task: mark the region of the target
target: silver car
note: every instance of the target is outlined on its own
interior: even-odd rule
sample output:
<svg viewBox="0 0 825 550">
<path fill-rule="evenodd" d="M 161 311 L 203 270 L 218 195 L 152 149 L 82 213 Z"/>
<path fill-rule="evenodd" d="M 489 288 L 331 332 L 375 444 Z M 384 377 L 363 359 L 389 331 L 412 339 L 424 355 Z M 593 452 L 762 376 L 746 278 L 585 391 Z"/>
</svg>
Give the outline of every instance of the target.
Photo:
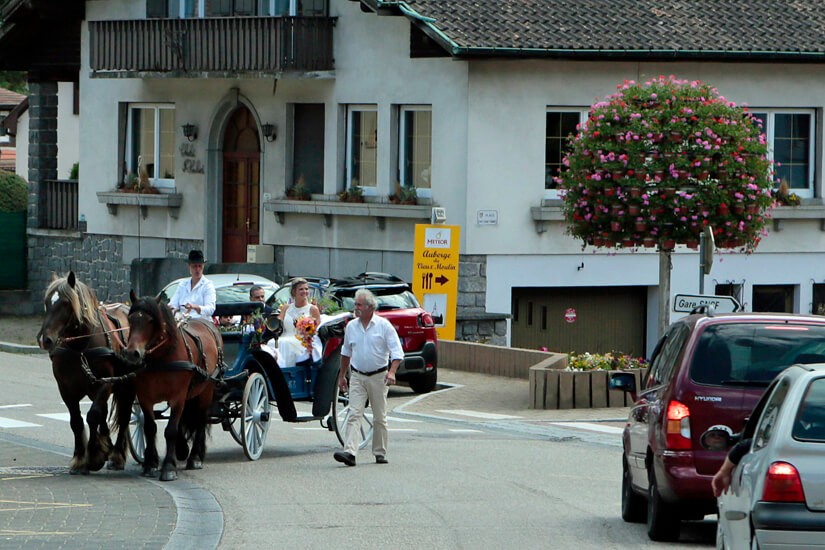
<svg viewBox="0 0 825 550">
<path fill-rule="evenodd" d="M 791 366 L 777 376 L 753 412 L 759 417 L 752 434 L 745 432 L 742 436 L 751 440 L 750 449 L 733 472 L 731 486 L 718 500 L 719 519 L 717 533 L 717 548 L 758 548 L 762 549 L 825 548 L 825 363 Z"/>
</svg>

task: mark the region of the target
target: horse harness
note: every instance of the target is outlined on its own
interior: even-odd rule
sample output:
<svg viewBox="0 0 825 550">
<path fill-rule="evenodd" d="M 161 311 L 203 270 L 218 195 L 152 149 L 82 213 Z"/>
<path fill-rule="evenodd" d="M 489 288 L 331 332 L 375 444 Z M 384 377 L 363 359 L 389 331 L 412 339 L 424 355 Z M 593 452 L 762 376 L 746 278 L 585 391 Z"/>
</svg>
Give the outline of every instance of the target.
<svg viewBox="0 0 825 550">
<path fill-rule="evenodd" d="M 101 305 L 96 311 L 99 324 L 104 330 L 99 333 L 60 338 L 51 356 L 59 356 L 71 354 L 79 354 L 81 367 L 92 384 L 107 383 L 107 381 L 127 377 L 111 377 L 98 379 L 92 371 L 89 362 L 102 359 L 108 359 L 121 362 L 120 356 L 112 349 L 112 341 L 111 334 L 117 334 L 117 341 L 121 348 L 127 347 L 121 334 L 126 328 L 121 327 L 120 322 L 105 309 L 106 317 L 116 329 L 112 330 L 105 330 L 106 326 L 101 311 L 105 308 Z M 91 338 L 100 334 L 104 335 L 106 339 L 106 345 L 92 348 L 88 347 Z M 87 344 L 85 348 L 78 350 L 60 344 L 87 338 Z"/>
</svg>

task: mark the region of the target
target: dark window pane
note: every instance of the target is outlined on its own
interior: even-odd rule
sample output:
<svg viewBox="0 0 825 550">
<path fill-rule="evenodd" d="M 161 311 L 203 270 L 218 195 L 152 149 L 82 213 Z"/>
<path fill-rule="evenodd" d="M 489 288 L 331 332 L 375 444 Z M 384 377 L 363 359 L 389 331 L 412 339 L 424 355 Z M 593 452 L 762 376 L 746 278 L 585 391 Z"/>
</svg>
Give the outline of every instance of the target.
<svg viewBox="0 0 825 550">
<path fill-rule="evenodd" d="M 147 0 L 147 18 L 167 18 L 167 0 Z"/>
</svg>

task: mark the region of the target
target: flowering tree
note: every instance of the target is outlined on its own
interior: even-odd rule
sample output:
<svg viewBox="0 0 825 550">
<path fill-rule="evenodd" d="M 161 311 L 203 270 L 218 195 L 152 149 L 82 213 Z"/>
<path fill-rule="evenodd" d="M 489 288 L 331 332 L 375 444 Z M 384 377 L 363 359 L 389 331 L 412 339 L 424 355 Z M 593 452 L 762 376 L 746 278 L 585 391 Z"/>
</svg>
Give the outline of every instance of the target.
<svg viewBox="0 0 825 550">
<path fill-rule="evenodd" d="M 565 168 L 558 179 L 564 198 L 564 211 L 569 233 L 588 244 L 601 247 L 628 246 L 657 247 L 668 252 L 677 244 L 698 247 L 699 236 L 706 226 L 712 227 L 717 247 L 753 251 L 765 233 L 766 211 L 772 204 L 773 176 L 761 123 L 742 108 L 720 96 L 716 89 L 699 81 L 683 81 L 670 77 L 660 77 L 644 84 L 628 81 L 618 87 L 618 92 L 593 105 L 586 120 L 571 139 L 572 150 L 564 159 Z"/>
</svg>

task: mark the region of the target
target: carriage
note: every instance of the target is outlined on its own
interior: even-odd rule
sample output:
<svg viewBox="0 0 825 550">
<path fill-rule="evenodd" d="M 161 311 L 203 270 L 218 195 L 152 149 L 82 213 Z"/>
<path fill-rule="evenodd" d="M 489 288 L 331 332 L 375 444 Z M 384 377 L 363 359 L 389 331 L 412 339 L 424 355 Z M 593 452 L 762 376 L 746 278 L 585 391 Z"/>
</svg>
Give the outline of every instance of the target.
<svg viewBox="0 0 825 550">
<path fill-rule="evenodd" d="M 322 343 L 322 357 L 319 364 L 308 362 L 302 364 L 279 366 L 274 356 L 258 341 L 280 334 L 280 322 L 275 316 L 265 319 L 265 329 L 256 325 L 254 319 L 261 319 L 263 304 L 252 302 L 229 304 L 218 304 L 215 316 L 241 318 L 241 323 L 221 331 L 223 343 L 223 366 L 213 380 L 215 389 L 208 415 L 208 423 L 221 426 L 240 445 L 249 460 L 257 460 L 262 454 L 270 424 L 277 414 L 283 422 L 296 423 L 319 421 L 322 427 L 335 433 L 339 442 L 344 443 L 344 428 L 349 410 L 347 396 L 339 392 L 337 381 L 340 362 L 340 352 L 345 325 L 353 316 L 349 313 L 323 317 L 317 333 Z M 145 444 L 145 419 L 141 407 L 135 401 L 129 425 L 129 448 L 134 459 L 141 464 L 144 460 Z M 365 414 L 360 427 L 362 434 L 362 448 L 368 443 L 373 431 L 372 418 Z M 154 409 L 155 420 L 168 419 L 169 409 L 161 404 Z M 311 414 L 299 415 L 296 406 L 297 401 L 311 404 Z"/>
</svg>

